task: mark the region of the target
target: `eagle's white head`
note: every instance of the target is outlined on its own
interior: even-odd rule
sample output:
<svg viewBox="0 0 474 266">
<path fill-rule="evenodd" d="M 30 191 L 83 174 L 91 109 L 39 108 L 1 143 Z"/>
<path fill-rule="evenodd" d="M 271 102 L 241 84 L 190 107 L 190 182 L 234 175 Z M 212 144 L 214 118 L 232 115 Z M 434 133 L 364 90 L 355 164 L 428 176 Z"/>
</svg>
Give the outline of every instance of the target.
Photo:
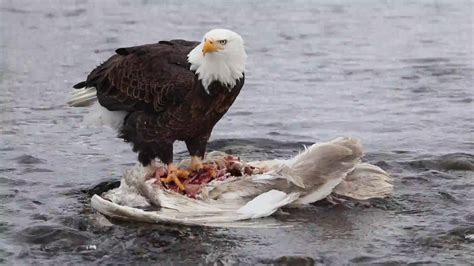
<svg viewBox="0 0 474 266">
<path fill-rule="evenodd" d="M 214 29 L 205 34 L 201 43 L 188 54 L 188 61 L 191 65 L 191 70 L 195 71 L 206 90 L 209 94 L 208 87 L 213 81 L 218 81 L 230 88 L 234 87 L 238 79 L 242 77 L 244 72 L 246 57 L 243 40 L 240 35 L 232 31 L 224 29 Z"/>
</svg>

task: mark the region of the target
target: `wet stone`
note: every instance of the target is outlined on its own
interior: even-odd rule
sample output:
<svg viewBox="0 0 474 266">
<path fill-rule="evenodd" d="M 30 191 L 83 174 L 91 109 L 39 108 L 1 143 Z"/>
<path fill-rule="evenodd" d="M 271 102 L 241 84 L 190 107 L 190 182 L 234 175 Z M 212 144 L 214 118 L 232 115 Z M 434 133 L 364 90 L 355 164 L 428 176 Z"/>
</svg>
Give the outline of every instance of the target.
<svg viewBox="0 0 474 266">
<path fill-rule="evenodd" d="M 120 186 L 120 181 L 114 180 L 108 180 L 110 181 L 106 181 L 99 183 L 99 184 L 92 187 L 93 188 L 83 189 L 82 191 L 90 196 L 92 196 L 96 194 L 99 195 L 103 193 L 112 189 L 117 188 Z"/>
<path fill-rule="evenodd" d="M 91 238 L 87 233 L 78 231 L 74 229 L 58 225 L 42 225 L 40 226 L 34 226 L 24 229 L 18 233 L 18 236 L 26 242 L 34 244 L 47 244 L 61 240 L 66 240 L 71 243 L 82 244 Z"/>
<path fill-rule="evenodd" d="M 40 164 L 45 162 L 41 159 L 31 155 L 24 155 L 14 158 L 15 161 L 20 164 Z"/>
<path fill-rule="evenodd" d="M 264 259 L 260 260 L 260 263 L 264 264 L 277 265 L 293 265 L 310 266 L 315 265 L 316 262 L 320 263 L 324 262 L 322 260 L 314 261 L 316 260 L 310 257 L 298 256 L 283 256 L 275 259 Z"/>
</svg>

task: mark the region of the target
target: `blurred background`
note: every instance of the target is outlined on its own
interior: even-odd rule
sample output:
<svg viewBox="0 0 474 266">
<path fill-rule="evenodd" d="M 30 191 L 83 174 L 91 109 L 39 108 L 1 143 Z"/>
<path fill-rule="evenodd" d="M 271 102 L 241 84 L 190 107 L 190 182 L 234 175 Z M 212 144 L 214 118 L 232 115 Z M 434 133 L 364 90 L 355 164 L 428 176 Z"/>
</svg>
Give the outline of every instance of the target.
<svg viewBox="0 0 474 266">
<path fill-rule="evenodd" d="M 473 1 L 101 1 L 26 1 L 0 0 L 0 185 L 0 232 L 6 237 L 0 240 L 0 262 L 35 263 L 133 262 L 164 261 L 175 263 L 198 262 L 209 263 L 219 260 L 224 263 L 277 263 L 287 260 L 300 263 L 334 263 L 417 262 L 446 263 L 473 261 L 474 248 L 467 236 L 474 233 L 472 184 L 474 165 L 474 64 Z M 110 129 L 83 125 L 86 109 L 69 108 L 66 104 L 73 84 L 83 80 L 92 69 L 112 55 L 117 48 L 173 39 L 200 40 L 207 31 L 214 28 L 227 28 L 242 34 L 248 55 L 245 86 L 234 105 L 214 129 L 209 148 L 232 151 L 248 159 L 263 159 L 294 156 L 304 145 L 341 136 L 352 136 L 361 140 L 367 151 L 366 160 L 381 166 L 395 176 L 396 194 L 391 200 L 375 203 L 375 207 L 367 209 L 357 206 L 334 208 L 311 207 L 304 212 L 293 211 L 291 218 L 274 218 L 293 225 L 295 229 L 212 229 L 122 224 L 105 228 L 89 210 L 87 191 L 102 181 L 118 180 L 123 170 L 136 162 L 136 155 Z M 177 144 L 177 160 L 183 157 L 184 145 Z"/>
</svg>

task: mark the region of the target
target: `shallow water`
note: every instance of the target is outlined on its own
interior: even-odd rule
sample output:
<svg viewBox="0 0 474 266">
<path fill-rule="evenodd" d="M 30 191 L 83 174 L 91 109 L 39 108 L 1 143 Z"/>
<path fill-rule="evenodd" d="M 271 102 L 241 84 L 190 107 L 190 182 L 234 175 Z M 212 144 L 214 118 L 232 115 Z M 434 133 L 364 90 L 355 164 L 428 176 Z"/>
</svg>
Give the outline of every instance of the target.
<svg viewBox="0 0 474 266">
<path fill-rule="evenodd" d="M 384 2 L 379 1 L 335 4 L 330 1 L 313 2 L 291 1 L 225 3 L 202 1 L 187 3 L 140 1 L 129 3 L 122 1 L 4 1 L 0 2 L 0 185 L 0 264 L 122 263 L 170 262 L 177 263 L 300 263 L 304 264 L 379 263 L 468 263 L 474 261 L 474 213 L 474 88 L 473 3 L 456 1 Z M 361 139 L 367 151 L 365 160 L 385 168 L 395 178 L 395 193 L 392 199 L 372 201 L 368 204 L 352 202 L 336 206 L 318 205 L 270 218 L 270 222 L 282 223 L 291 227 L 266 229 L 232 229 L 136 224 L 113 221 L 112 227 L 90 209 L 88 191 L 101 182 L 118 180 L 123 170 L 135 162 L 136 155 L 108 129 L 84 126 L 81 122 L 87 110 L 69 108 L 66 104 L 71 86 L 84 78 L 92 68 L 109 57 L 117 47 L 148 43 L 171 38 L 199 39 L 208 29 L 225 26 L 241 33 L 246 43 L 249 58 L 246 84 L 235 104 L 214 130 L 210 149 L 228 150 L 247 159 L 261 159 L 293 156 L 305 144 L 328 140 L 338 136 L 352 136 Z M 176 145 L 178 159 L 186 155 L 182 145 Z"/>
</svg>

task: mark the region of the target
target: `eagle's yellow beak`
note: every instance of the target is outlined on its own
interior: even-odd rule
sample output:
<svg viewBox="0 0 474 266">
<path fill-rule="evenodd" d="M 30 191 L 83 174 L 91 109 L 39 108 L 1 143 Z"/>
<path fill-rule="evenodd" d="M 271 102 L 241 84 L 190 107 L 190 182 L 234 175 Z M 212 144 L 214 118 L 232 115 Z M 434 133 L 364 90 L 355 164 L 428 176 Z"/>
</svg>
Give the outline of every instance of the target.
<svg viewBox="0 0 474 266">
<path fill-rule="evenodd" d="M 215 42 L 209 39 L 207 39 L 204 43 L 202 51 L 203 53 L 203 55 L 205 55 L 210 52 L 214 52 L 218 51 L 218 49 Z"/>
</svg>

